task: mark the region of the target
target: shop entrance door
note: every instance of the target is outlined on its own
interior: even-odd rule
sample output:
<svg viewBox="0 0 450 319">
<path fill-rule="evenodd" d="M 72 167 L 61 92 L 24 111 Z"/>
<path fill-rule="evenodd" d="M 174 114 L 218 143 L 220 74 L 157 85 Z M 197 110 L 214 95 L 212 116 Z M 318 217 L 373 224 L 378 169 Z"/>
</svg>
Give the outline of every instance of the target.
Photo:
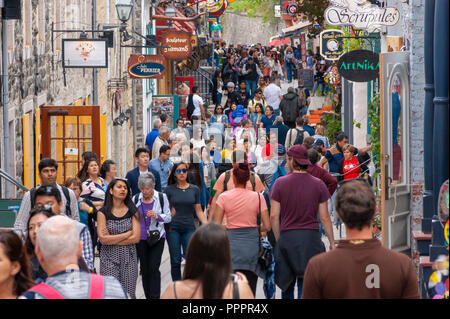
<svg viewBox="0 0 450 319">
<path fill-rule="evenodd" d="M 410 90 L 409 79 L 409 52 L 391 52 L 380 54 L 380 67 L 381 89 L 380 107 L 381 155 L 381 202 L 383 241 L 385 247 L 398 251 L 403 251 L 410 248 L 410 193 L 409 136 L 409 94 Z"/>
<path fill-rule="evenodd" d="M 76 176 L 81 167 L 81 155 L 86 151 L 91 151 L 97 154 L 97 158 L 100 159 L 100 106 L 42 106 L 40 109 L 41 116 L 40 117 L 41 137 L 40 158 L 54 158 L 58 163 L 58 177 L 57 182 L 61 185 L 67 178 Z"/>
</svg>

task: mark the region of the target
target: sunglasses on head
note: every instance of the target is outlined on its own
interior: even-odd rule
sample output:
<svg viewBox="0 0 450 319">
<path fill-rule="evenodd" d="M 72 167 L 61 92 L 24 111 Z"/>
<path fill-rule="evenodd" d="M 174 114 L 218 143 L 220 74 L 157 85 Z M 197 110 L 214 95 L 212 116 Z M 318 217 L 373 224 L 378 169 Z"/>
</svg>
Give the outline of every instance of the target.
<svg viewBox="0 0 450 319">
<path fill-rule="evenodd" d="M 177 169 L 176 172 L 178 174 L 184 173 L 183 174 L 187 172 L 187 169 L 185 168 L 181 169 Z"/>
</svg>

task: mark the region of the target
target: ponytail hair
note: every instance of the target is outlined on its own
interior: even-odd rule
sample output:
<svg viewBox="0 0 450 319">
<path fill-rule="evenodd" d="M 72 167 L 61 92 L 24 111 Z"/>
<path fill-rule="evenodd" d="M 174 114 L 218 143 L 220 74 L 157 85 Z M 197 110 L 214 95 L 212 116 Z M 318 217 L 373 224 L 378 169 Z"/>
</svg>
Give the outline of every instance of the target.
<svg viewBox="0 0 450 319">
<path fill-rule="evenodd" d="M 244 161 L 246 162 L 236 164 L 236 165 L 233 170 L 233 175 L 235 179 L 235 184 L 238 185 L 243 185 L 245 186 L 250 178 L 250 172 L 249 165 L 247 161 Z"/>
</svg>

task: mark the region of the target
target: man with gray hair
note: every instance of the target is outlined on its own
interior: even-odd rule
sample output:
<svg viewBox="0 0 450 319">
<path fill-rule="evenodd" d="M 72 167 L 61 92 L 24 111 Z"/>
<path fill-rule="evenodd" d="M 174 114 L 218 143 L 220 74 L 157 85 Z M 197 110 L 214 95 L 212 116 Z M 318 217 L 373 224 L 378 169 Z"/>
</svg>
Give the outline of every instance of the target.
<svg viewBox="0 0 450 319">
<path fill-rule="evenodd" d="M 170 136 L 170 129 L 166 126 L 161 126 L 159 130 L 159 134 L 154 141 L 151 151 L 152 155 L 151 159 L 154 159 L 159 157 L 159 151 L 162 145 L 168 145 L 168 140 Z"/>
<path fill-rule="evenodd" d="M 152 150 L 153 144 L 155 140 L 159 135 L 159 129 L 161 128 L 162 124 L 161 120 L 159 119 L 155 119 L 153 122 L 153 127 L 152 131 L 148 133 L 146 137 L 145 145 L 151 152 Z"/>
<path fill-rule="evenodd" d="M 276 116 L 275 120 L 272 126 L 271 131 L 275 129 L 278 134 L 278 143 L 282 145 L 286 144 L 285 143 L 287 134 L 289 130 L 289 127 L 283 123 L 283 117 L 281 116 Z"/>
<path fill-rule="evenodd" d="M 290 128 L 295 128 L 295 122 L 296 118 L 300 116 L 300 111 L 303 106 L 300 100 L 293 87 L 288 87 L 288 93 L 283 95 L 283 99 L 280 103 L 280 109 L 282 113 L 283 119 L 286 125 Z"/>
<path fill-rule="evenodd" d="M 77 262 L 81 254 L 83 244 L 80 240 L 78 231 L 74 221 L 65 216 L 56 216 L 50 218 L 43 223 L 37 233 L 36 245 L 35 252 L 39 262 L 42 267 L 48 275 L 48 277 L 45 282 L 33 287 L 23 294 L 20 298 L 27 299 L 128 299 L 125 289 L 120 284 L 117 279 L 110 277 L 105 277 L 95 274 L 90 274 L 79 269 Z"/>
</svg>

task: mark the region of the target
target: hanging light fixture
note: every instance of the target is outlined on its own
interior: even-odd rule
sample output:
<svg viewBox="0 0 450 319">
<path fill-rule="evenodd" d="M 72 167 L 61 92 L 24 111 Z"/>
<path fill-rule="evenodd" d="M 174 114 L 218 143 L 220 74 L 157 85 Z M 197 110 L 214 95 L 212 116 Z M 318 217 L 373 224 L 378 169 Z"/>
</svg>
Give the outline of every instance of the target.
<svg viewBox="0 0 450 319">
<path fill-rule="evenodd" d="M 131 12 L 133 8 L 133 3 L 129 0 L 118 0 L 115 5 L 118 18 L 122 23 L 126 23 L 130 18 Z"/>
</svg>

